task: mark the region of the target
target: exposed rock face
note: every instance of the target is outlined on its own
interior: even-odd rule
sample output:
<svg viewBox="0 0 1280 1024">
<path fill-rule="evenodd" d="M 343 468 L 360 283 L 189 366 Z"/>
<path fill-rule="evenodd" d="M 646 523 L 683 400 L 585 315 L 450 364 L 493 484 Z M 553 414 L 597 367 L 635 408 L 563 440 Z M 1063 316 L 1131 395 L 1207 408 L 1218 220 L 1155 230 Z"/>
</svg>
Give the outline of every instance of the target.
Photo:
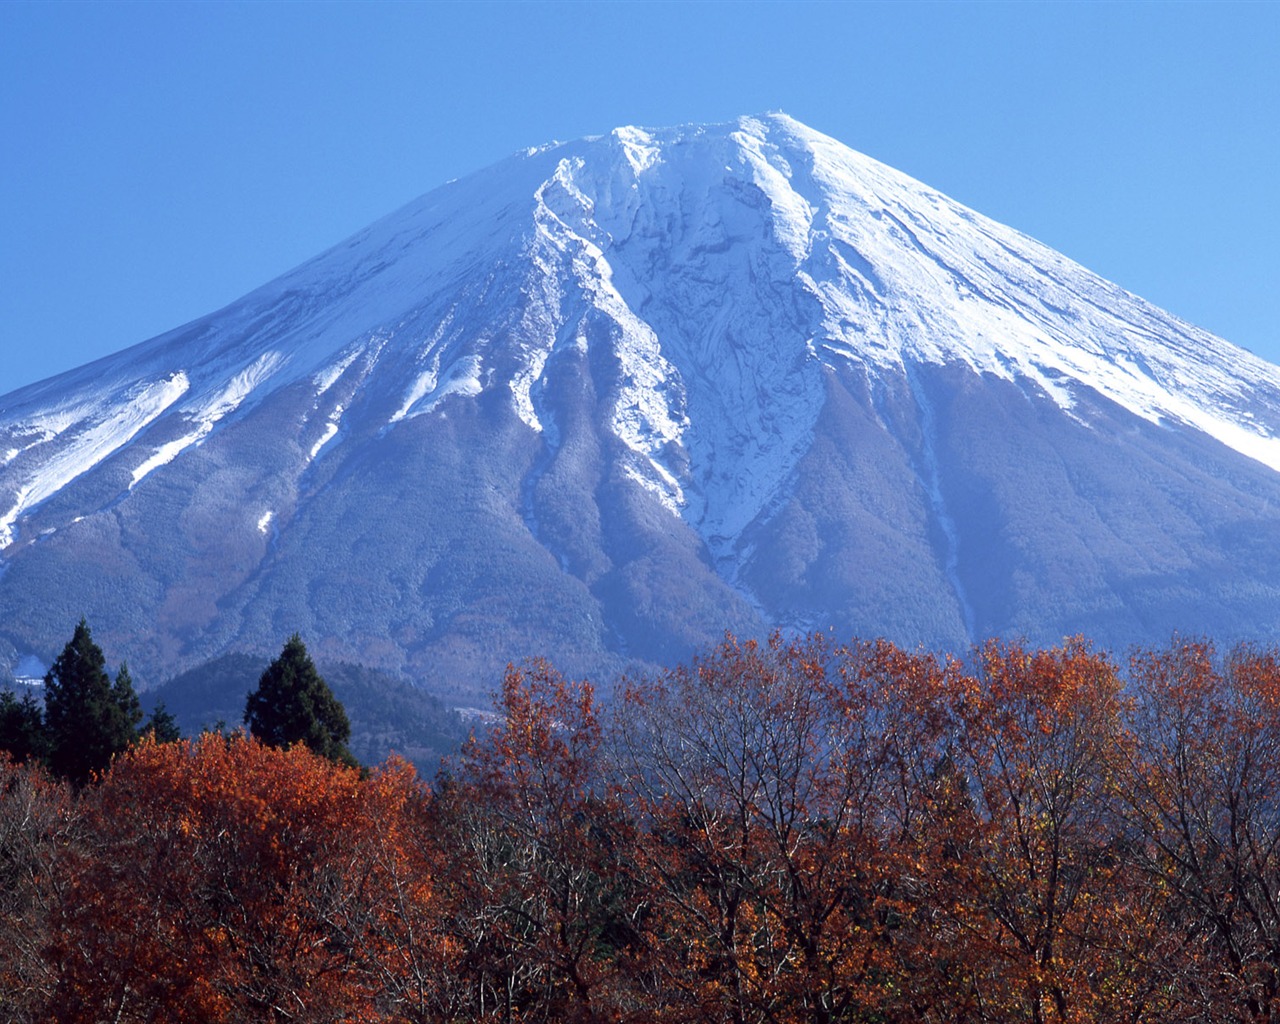
<svg viewBox="0 0 1280 1024">
<path fill-rule="evenodd" d="M 464 695 L 490 688 L 507 660 L 549 654 L 566 670 L 606 676 L 630 663 L 670 662 L 726 629 L 821 628 L 959 649 L 985 635 L 1018 634 L 1040 644 L 1080 630 L 1111 646 L 1166 640 L 1173 629 L 1272 640 L 1280 615 L 1280 369 L 1156 309 L 1037 243 L 779 114 L 721 125 L 612 135 L 534 150 L 435 191 L 221 312 L 101 361 L 0 398 L 0 660 L 50 656 L 83 613 L 102 642 L 145 680 L 234 648 L 271 650 L 296 629 L 318 655 L 394 669 Z"/>
</svg>

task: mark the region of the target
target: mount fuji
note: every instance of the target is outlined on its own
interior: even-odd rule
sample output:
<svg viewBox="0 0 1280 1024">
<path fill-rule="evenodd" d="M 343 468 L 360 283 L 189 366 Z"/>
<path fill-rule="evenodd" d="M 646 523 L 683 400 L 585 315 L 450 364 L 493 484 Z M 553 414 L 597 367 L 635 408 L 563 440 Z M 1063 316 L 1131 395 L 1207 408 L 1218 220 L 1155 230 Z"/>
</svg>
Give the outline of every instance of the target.
<svg viewBox="0 0 1280 1024">
<path fill-rule="evenodd" d="M 0 397 L 0 665 L 52 657 L 83 613 L 106 649 L 152 681 L 228 650 L 271 650 L 296 629 L 321 657 L 390 669 L 462 696 L 489 689 L 506 661 L 546 653 L 568 672 L 601 674 L 680 659 L 723 631 L 826 629 L 957 651 L 993 634 L 1051 643 L 1078 631 L 1111 648 L 1166 641 L 1174 630 L 1230 639 L 1280 637 L 1280 369 L 1158 309 L 1040 244 L 781 114 L 718 125 L 639 130 L 543 146 L 441 187 L 221 311 L 114 355 Z"/>
</svg>

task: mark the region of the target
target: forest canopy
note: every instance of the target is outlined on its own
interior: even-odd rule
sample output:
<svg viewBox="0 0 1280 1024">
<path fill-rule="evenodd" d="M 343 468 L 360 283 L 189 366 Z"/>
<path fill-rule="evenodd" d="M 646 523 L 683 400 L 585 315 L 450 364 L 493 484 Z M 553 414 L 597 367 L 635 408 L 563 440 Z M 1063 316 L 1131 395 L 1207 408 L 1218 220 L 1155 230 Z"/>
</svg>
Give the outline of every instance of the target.
<svg viewBox="0 0 1280 1024">
<path fill-rule="evenodd" d="M 51 776 L 36 758 L 0 761 L 0 1016 L 7 1020 L 773 1022 L 1268 1021 L 1280 1010 L 1280 666 L 1275 651 L 1243 647 L 1222 656 L 1207 642 L 1177 641 L 1119 664 L 1080 639 L 1046 651 L 992 641 L 961 662 L 873 641 L 727 639 L 686 666 L 619 683 L 611 703 L 541 661 L 510 669 L 497 702 L 500 716 L 429 783 L 395 758 L 365 773 L 298 742 L 273 746 L 240 732 L 165 743 L 144 736 L 82 786 Z"/>
</svg>

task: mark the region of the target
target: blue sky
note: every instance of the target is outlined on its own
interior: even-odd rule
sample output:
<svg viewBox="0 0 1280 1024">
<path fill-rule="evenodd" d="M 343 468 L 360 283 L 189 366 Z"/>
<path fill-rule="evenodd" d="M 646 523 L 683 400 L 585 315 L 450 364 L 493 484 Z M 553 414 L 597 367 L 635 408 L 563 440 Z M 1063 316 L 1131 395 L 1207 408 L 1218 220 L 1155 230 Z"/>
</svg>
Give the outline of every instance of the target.
<svg viewBox="0 0 1280 1024">
<path fill-rule="evenodd" d="M 1160 306 L 1279 362 L 1280 340 L 1274 309 L 1280 282 L 1280 3 L 465 3 L 11 3 L 0 13 L 0 393 L 166 331 L 227 303 L 426 191 L 531 144 L 605 132 L 618 125 L 722 121 L 777 108 L 1062 251 Z"/>
</svg>

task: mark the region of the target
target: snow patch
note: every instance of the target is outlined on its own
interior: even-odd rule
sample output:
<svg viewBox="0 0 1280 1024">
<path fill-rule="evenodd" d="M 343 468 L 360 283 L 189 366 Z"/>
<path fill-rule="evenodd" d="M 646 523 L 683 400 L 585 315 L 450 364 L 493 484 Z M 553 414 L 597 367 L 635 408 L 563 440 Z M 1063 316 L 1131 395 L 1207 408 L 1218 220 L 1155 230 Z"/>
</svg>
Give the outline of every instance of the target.
<svg viewBox="0 0 1280 1024">
<path fill-rule="evenodd" d="M 316 398 L 321 397 L 336 383 L 360 355 L 364 351 L 364 347 L 355 347 L 336 361 L 313 375 L 312 380 L 316 390 Z"/>
<path fill-rule="evenodd" d="M 631 465 L 623 465 L 622 472 L 625 478 L 637 484 L 653 495 L 668 512 L 678 517 L 684 505 L 684 496 L 676 481 L 656 461 L 648 460 L 648 464 L 663 481 L 656 480 L 652 474 L 643 473 Z"/>
<path fill-rule="evenodd" d="M 36 655 L 28 654 L 20 658 L 13 669 L 14 677 L 44 680 L 42 679 L 50 669 Z"/>
<path fill-rule="evenodd" d="M 639 128 L 630 126 L 624 126 L 614 130 L 612 135 L 620 143 L 625 159 L 637 177 L 661 161 L 661 149 L 650 134 Z"/>
<path fill-rule="evenodd" d="M 257 529 L 261 534 L 266 535 L 269 531 L 270 524 L 273 518 L 273 510 L 266 510 L 260 517 L 257 523 Z"/>
<path fill-rule="evenodd" d="M 154 451 L 152 455 L 133 470 L 130 491 L 155 469 L 172 461 L 183 451 L 203 441 L 219 421 L 239 407 L 244 401 L 282 363 L 282 356 L 275 352 L 267 352 L 233 377 L 229 383 L 197 410 L 183 412 L 183 417 L 193 424 L 193 429 L 183 436 L 163 444 Z"/>
<path fill-rule="evenodd" d="M 741 153 L 752 171 L 754 182 L 768 198 L 773 210 L 773 227 L 780 243 L 798 261 L 803 261 L 810 253 L 814 209 L 804 197 L 793 188 L 791 181 L 792 173 L 790 165 L 769 142 L 767 129 L 762 123 L 753 119 L 743 119 L 741 131 L 733 133 L 732 138 L 741 146 Z"/>
<path fill-rule="evenodd" d="M 129 489 L 132 490 L 144 478 L 155 469 L 170 462 L 188 447 L 197 442 L 203 435 L 199 432 L 195 432 L 164 444 L 155 449 L 151 456 L 133 470 Z"/>
<path fill-rule="evenodd" d="M 389 421 L 393 424 L 401 420 L 430 413 L 449 395 L 474 396 L 483 391 L 481 358 L 477 353 L 462 357 L 449 366 L 442 377 L 438 370 L 441 355 L 437 352 L 434 357 L 433 366 L 419 375 L 407 392 L 403 403 Z"/>
<path fill-rule="evenodd" d="M 543 431 L 543 424 L 532 397 L 532 390 L 541 379 L 549 354 L 545 348 L 527 353 L 525 366 L 514 373 L 509 384 L 512 395 L 513 404 L 518 416 L 533 430 L 540 433 Z"/>
<path fill-rule="evenodd" d="M 431 367 L 418 375 L 407 391 L 401 406 L 391 417 L 390 422 L 395 423 L 404 418 L 413 407 L 436 388 L 439 376 L 439 367 L 440 355 L 436 352 Z"/>
<path fill-rule="evenodd" d="M 138 384 L 128 390 L 123 400 L 113 407 L 93 411 L 77 422 L 60 424 L 54 436 L 59 437 L 77 431 L 61 447 L 38 466 L 34 475 L 18 488 L 12 505 L 0 518 L 0 549 L 12 543 L 14 525 L 21 514 L 57 492 L 117 451 L 182 397 L 190 387 L 186 373 L 179 371 L 161 380 Z M 24 426 L 37 431 L 46 429 L 47 422 L 38 417 Z"/>
<path fill-rule="evenodd" d="M 674 475 L 662 463 L 667 446 L 680 444 L 689 421 L 679 408 L 683 401 L 683 384 L 676 368 L 664 355 L 654 328 L 634 312 L 615 286 L 613 269 L 602 249 L 589 235 L 601 231 L 591 218 L 595 202 L 580 189 L 574 177 L 581 164 L 562 159 L 553 178 L 538 189 L 535 218 L 539 235 L 568 265 L 574 282 L 591 308 L 605 315 L 613 324 L 613 352 L 618 362 L 618 384 L 610 419 L 611 431 L 655 473 L 651 478 L 630 467 L 627 472 L 636 479 L 645 478 L 645 487 L 658 495 L 664 506 L 676 513 L 686 504 L 685 495 Z M 580 223 L 571 226 L 569 217 Z"/>
<path fill-rule="evenodd" d="M 1082 384 L 1148 422 L 1177 421 L 1208 434 L 1235 451 L 1280 471 L 1280 442 L 1248 413 L 1259 386 L 1280 392 L 1280 369 L 1142 301 L 1038 242 L 967 209 L 934 190 L 782 115 L 772 115 L 767 122 L 784 140 L 780 148 L 805 155 L 815 188 L 807 190 L 816 238 L 805 268 L 824 311 L 825 353 L 900 374 L 908 360 L 936 364 L 956 362 L 1012 382 L 1030 381 L 1074 419 L 1077 390 Z M 739 133 L 754 165 L 769 161 L 759 121 Z M 758 179 L 767 191 L 782 184 L 762 172 Z M 797 232 L 804 219 L 792 213 Z"/>
<path fill-rule="evenodd" d="M 309 459 L 314 460 L 322 449 L 338 434 L 344 406 L 338 405 L 334 410 L 323 433 L 310 450 Z"/>
</svg>

